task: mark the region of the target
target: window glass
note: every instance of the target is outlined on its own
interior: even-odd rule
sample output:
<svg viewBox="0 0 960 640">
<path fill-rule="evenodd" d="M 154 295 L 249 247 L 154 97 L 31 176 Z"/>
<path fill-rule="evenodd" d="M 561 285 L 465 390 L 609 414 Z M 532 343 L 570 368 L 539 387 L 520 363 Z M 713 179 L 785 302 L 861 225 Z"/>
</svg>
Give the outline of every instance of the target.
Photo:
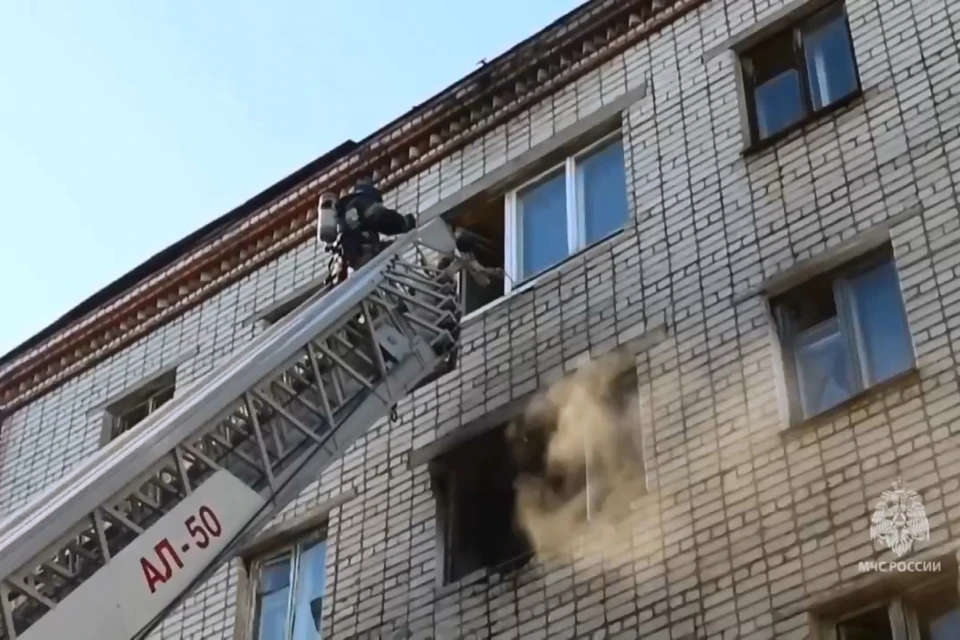
<svg viewBox="0 0 960 640">
<path fill-rule="evenodd" d="M 754 93 L 758 132 L 760 138 L 765 139 L 787 128 L 802 119 L 805 115 L 805 109 L 803 103 L 800 74 L 795 70 L 789 69 L 762 84 L 758 84 L 755 88 Z"/>
<path fill-rule="evenodd" d="M 946 583 L 939 583 L 925 588 L 918 592 L 911 595 L 909 604 L 916 614 L 920 635 L 920 640 L 955 640 L 960 637 L 960 597 L 957 592 L 956 583 L 951 581 Z"/>
<path fill-rule="evenodd" d="M 107 411 L 111 418 L 109 436 L 110 440 L 114 439 L 133 428 L 174 397 L 175 389 L 175 371 L 165 374 L 142 389 L 138 390 L 111 406 Z"/>
<path fill-rule="evenodd" d="M 855 317 L 860 330 L 864 364 L 869 384 L 876 384 L 908 369 L 913 365 L 913 353 L 911 340 L 904 312 L 897 274 L 892 263 L 887 261 L 850 280 L 853 293 Z"/>
<path fill-rule="evenodd" d="M 322 606 L 325 587 L 325 560 L 326 542 L 322 541 L 299 545 L 283 556 L 267 561 L 260 570 L 257 591 L 254 627 L 256 633 L 255 640 L 321 640 Z"/>
<path fill-rule="evenodd" d="M 296 599 L 294 606 L 294 615 L 293 640 L 320 640 L 321 626 L 322 597 L 324 593 L 325 567 L 325 542 L 319 542 L 307 548 L 301 553 L 298 568 Z"/>
<path fill-rule="evenodd" d="M 524 279 L 529 278 L 564 260 L 568 255 L 567 209 L 565 172 L 561 171 L 541 182 L 520 192 L 517 197 L 521 242 L 521 272 L 520 277 Z"/>
<path fill-rule="evenodd" d="M 795 356 L 800 396 L 804 415 L 809 416 L 822 412 L 849 398 L 853 394 L 855 387 L 850 373 L 851 362 L 846 343 L 840 332 L 839 321 L 835 318 L 797 335 L 795 343 Z"/>
<path fill-rule="evenodd" d="M 854 94 L 859 88 L 855 58 L 845 14 L 841 3 L 835 3 L 819 14 L 801 19 L 793 27 L 772 35 L 750 49 L 743 58 L 744 76 L 747 82 L 747 99 L 756 141 L 761 141 L 787 130 L 805 119 L 808 114 L 816 112 Z"/>
<path fill-rule="evenodd" d="M 290 592 L 291 573 L 290 556 L 271 561 L 262 568 L 258 587 L 257 608 L 257 627 L 259 640 L 278 639 L 284 638 L 286 633 L 286 624 Z"/>
<path fill-rule="evenodd" d="M 592 244 L 621 229 L 626 222 L 628 213 L 627 200 L 627 192 L 622 141 L 618 140 L 606 145 L 598 151 L 580 160 L 577 167 L 577 186 L 580 200 L 579 205 L 584 217 L 585 240 L 587 245 Z"/>
<path fill-rule="evenodd" d="M 853 54 L 844 15 L 840 14 L 807 31 L 804 36 L 804 48 L 813 109 L 820 109 L 852 94 L 858 88 Z"/>
<path fill-rule="evenodd" d="M 801 86 L 802 79 L 796 64 L 791 32 L 787 31 L 774 36 L 751 51 L 749 58 L 749 63 L 754 87 L 753 94 L 758 134 L 762 140 L 788 127 L 805 116 L 804 101 Z"/>
</svg>

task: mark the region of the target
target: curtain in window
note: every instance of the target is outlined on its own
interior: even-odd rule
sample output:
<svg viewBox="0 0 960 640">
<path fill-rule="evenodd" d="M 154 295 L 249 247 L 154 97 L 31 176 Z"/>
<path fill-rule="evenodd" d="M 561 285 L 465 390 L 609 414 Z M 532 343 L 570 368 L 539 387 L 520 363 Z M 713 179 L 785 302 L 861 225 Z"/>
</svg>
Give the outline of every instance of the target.
<svg viewBox="0 0 960 640">
<path fill-rule="evenodd" d="M 840 331 L 839 319 L 833 318 L 797 335 L 795 346 L 795 357 L 801 402 L 804 416 L 810 416 L 822 412 L 846 400 L 854 393 L 855 387 L 851 374 L 851 361 L 846 342 Z"/>
<path fill-rule="evenodd" d="M 812 101 L 814 109 L 821 109 L 849 95 L 856 90 L 857 83 L 853 56 L 847 30 L 845 17 L 841 15 L 833 18 L 828 22 L 804 34 L 804 47 Z"/>
<path fill-rule="evenodd" d="M 755 87 L 754 92 L 758 132 L 760 138 L 764 139 L 781 131 L 802 119 L 805 115 L 799 73 L 796 69 L 790 69 Z"/>
<path fill-rule="evenodd" d="M 568 241 L 566 185 L 565 172 L 560 172 L 542 182 L 519 193 L 517 199 L 521 241 L 521 278 L 525 279 L 536 275 L 565 259 L 569 253 Z"/>
</svg>

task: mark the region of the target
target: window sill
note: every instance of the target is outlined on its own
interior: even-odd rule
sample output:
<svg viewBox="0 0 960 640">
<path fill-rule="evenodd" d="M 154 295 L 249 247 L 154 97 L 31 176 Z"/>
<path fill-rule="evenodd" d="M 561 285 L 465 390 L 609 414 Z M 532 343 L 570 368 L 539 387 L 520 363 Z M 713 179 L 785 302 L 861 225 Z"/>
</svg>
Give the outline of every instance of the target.
<svg viewBox="0 0 960 640">
<path fill-rule="evenodd" d="M 742 156 L 746 158 L 760 153 L 776 145 L 784 139 L 797 132 L 818 124 L 828 117 L 837 115 L 842 111 L 854 108 L 864 102 L 865 94 L 861 88 L 853 93 L 829 106 L 808 115 L 789 127 L 761 141 L 754 142 L 751 140 L 742 152 Z"/>
<path fill-rule="evenodd" d="M 626 229 L 626 225 L 592 244 L 568 256 L 563 260 L 531 278 L 520 283 L 508 293 L 464 315 L 461 321 L 462 325 L 479 317 L 516 296 L 527 292 L 535 288 L 549 278 L 554 277 L 556 270 L 573 260 L 582 256 L 587 253 L 614 241 L 622 236 Z"/>
<path fill-rule="evenodd" d="M 919 370 L 915 365 L 910 368 L 879 383 L 860 391 L 844 401 L 820 413 L 797 420 L 781 431 L 781 435 L 791 435 L 811 428 L 815 428 L 845 412 L 855 405 L 860 403 L 866 399 L 876 396 L 898 387 L 906 387 L 920 382 Z"/>
</svg>

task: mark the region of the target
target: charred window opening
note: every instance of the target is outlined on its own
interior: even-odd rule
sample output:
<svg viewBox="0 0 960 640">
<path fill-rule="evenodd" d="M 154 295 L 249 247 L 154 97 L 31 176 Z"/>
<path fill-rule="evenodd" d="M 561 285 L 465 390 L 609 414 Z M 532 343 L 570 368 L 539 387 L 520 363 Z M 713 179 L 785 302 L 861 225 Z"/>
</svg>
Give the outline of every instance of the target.
<svg viewBox="0 0 960 640">
<path fill-rule="evenodd" d="M 470 440 L 434 462 L 433 477 L 438 503 L 438 525 L 442 537 L 443 553 L 443 580 L 445 584 L 459 580 L 482 568 L 506 574 L 523 566 L 529 558 L 531 549 L 523 532 L 517 527 L 515 517 L 516 505 L 514 484 L 516 472 L 505 438 L 506 425 L 502 425 Z"/>
<path fill-rule="evenodd" d="M 504 210 L 503 199 L 499 197 L 479 205 L 456 218 L 455 223 L 469 238 L 474 249 L 474 255 L 482 267 L 503 269 L 505 264 L 504 251 Z M 475 311 L 503 296 L 505 291 L 503 277 L 491 275 L 486 286 L 468 272 L 462 271 L 460 277 L 461 302 L 465 314 Z"/>
<path fill-rule="evenodd" d="M 539 556 L 546 557 L 566 554 L 579 535 L 589 535 L 594 524 L 618 526 L 630 512 L 630 503 L 646 490 L 639 422 L 639 382 L 633 355 L 623 352 L 593 363 L 560 381 L 528 403 L 523 415 L 510 424 L 507 435 L 518 469 L 516 488 L 518 521 Z"/>
</svg>

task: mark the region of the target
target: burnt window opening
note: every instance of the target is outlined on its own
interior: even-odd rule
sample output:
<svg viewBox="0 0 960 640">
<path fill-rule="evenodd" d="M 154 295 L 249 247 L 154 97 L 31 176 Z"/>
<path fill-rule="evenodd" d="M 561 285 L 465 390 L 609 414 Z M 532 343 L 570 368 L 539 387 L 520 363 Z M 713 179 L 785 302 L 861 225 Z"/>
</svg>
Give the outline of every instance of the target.
<svg viewBox="0 0 960 640">
<path fill-rule="evenodd" d="M 504 207 L 502 198 L 498 197 L 479 205 L 456 218 L 453 224 L 464 231 L 474 249 L 474 255 L 481 266 L 493 269 L 503 269 L 505 264 L 504 251 L 505 244 L 504 231 Z M 504 277 L 490 274 L 489 283 L 485 285 L 467 271 L 460 271 L 460 288 L 461 302 L 464 314 L 480 309 L 505 295 Z"/>
<path fill-rule="evenodd" d="M 123 398 L 110 405 L 106 410 L 108 424 L 104 439 L 104 444 L 115 439 L 124 433 L 132 429 L 174 397 L 176 382 L 176 371 L 172 370 L 159 376 L 133 391 Z"/>
<path fill-rule="evenodd" d="M 630 502 L 646 491 L 640 424 L 639 379 L 633 355 L 622 353 L 603 362 L 594 363 L 557 383 L 548 394 L 535 397 L 527 406 L 522 416 L 508 427 L 508 439 L 516 461 L 519 479 L 517 486 L 521 523 L 538 553 L 549 555 L 569 551 L 569 544 L 582 535 L 590 535 L 591 527 L 600 522 L 616 526 L 630 513 Z M 569 405 L 567 398 L 580 396 Z"/>
<path fill-rule="evenodd" d="M 485 569 L 498 573 L 508 573 L 522 567 L 531 557 L 531 549 L 526 537 L 516 524 L 516 505 L 514 484 L 517 474 L 505 437 L 506 425 L 501 425 L 466 442 L 455 450 L 434 461 L 432 474 L 438 505 L 438 526 L 443 548 L 442 576 L 444 584 L 455 582 L 480 569 Z"/>
</svg>

